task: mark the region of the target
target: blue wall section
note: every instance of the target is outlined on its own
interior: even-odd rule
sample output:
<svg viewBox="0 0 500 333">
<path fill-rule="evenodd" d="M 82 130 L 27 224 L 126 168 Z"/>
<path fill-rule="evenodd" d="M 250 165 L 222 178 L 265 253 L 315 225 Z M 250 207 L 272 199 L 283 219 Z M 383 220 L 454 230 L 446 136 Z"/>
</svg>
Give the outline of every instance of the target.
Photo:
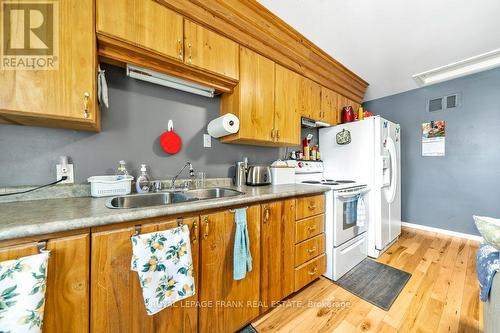
<svg viewBox="0 0 500 333">
<path fill-rule="evenodd" d="M 489 71 L 363 103 L 365 108 L 390 120 L 401 124 L 402 136 L 402 221 L 433 227 L 473 234 L 479 234 L 473 222 L 472 215 L 484 215 L 500 218 L 500 68 Z M 421 123 L 441 119 L 446 121 L 446 157 L 421 157 Z M 462 103 L 457 109 L 428 113 L 426 109 L 427 100 L 455 93 L 461 94 Z"/>
</svg>

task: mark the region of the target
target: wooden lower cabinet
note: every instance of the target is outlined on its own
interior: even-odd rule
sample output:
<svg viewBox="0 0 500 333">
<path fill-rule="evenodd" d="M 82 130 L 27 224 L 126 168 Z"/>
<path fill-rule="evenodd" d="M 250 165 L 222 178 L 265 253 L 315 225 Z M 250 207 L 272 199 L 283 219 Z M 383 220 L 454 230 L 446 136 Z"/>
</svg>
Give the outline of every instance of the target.
<svg viewBox="0 0 500 333">
<path fill-rule="evenodd" d="M 47 241 L 46 249 L 51 251 L 47 270 L 46 301 L 44 310 L 43 333 L 81 333 L 88 332 L 89 322 L 89 276 L 90 240 L 89 233 L 73 236 L 51 239 Z M 37 243 L 34 242 L 0 249 L 0 261 L 10 260 L 38 253 Z"/>
<path fill-rule="evenodd" d="M 226 210 L 201 216 L 200 222 L 201 246 L 199 297 L 200 304 L 199 311 L 199 332 L 214 332 L 218 333 L 233 332 L 244 326 L 259 315 L 260 250 L 260 220 L 261 208 L 259 204 L 247 208 L 247 223 L 252 261 L 252 271 L 247 273 L 244 279 L 235 281 L 233 277 L 233 259 L 235 228 L 234 211 Z"/>
<path fill-rule="evenodd" d="M 134 332 L 140 333 L 173 332 L 197 332 L 198 322 L 196 302 L 199 293 L 152 316 L 147 315 L 144 305 L 141 289 L 137 274 L 130 269 L 132 253 L 132 247 L 130 238 L 136 229 L 132 226 L 123 228 L 98 231 L 92 234 L 92 263 L 91 278 L 92 282 L 91 295 L 91 332 L 97 333 Z M 198 268 L 198 256 L 199 244 L 198 229 L 199 221 L 198 217 L 183 218 L 183 223 L 187 224 L 191 231 L 191 246 L 195 278 L 195 286 L 199 291 Z M 145 224 L 140 227 L 140 233 L 146 233 L 178 227 L 178 220 L 167 220 L 167 221 Z"/>
<path fill-rule="evenodd" d="M 261 274 L 260 289 L 262 306 L 261 311 L 263 312 L 268 308 L 277 305 L 277 302 L 283 299 L 289 295 L 294 291 L 294 249 L 295 243 L 294 239 L 295 215 L 295 199 L 290 199 L 286 200 L 270 202 L 262 205 L 261 234 Z"/>
</svg>

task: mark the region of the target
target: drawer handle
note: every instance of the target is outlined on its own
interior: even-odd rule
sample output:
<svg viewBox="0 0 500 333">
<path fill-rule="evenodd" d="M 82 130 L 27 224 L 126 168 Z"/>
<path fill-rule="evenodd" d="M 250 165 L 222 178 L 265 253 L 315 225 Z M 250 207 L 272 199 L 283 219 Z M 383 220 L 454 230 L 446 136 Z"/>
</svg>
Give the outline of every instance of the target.
<svg viewBox="0 0 500 333">
<path fill-rule="evenodd" d="M 315 252 L 316 252 L 317 249 L 314 245 L 312 248 L 308 249 L 307 250 L 308 253 L 311 254 Z"/>
<path fill-rule="evenodd" d="M 315 210 L 317 207 L 315 203 L 310 204 L 308 207 L 310 210 Z"/>
<path fill-rule="evenodd" d="M 203 238 L 206 239 L 208 238 L 209 232 L 209 222 L 208 217 L 204 217 L 205 227 L 204 235 Z"/>
<path fill-rule="evenodd" d="M 312 269 L 314 270 L 312 270 L 307 273 L 311 276 L 316 274 L 318 270 L 317 266 L 316 266 Z"/>
<path fill-rule="evenodd" d="M 269 221 L 270 213 L 269 208 L 266 208 L 264 212 L 264 223 L 267 223 Z"/>
<path fill-rule="evenodd" d="M 190 42 L 188 45 L 189 52 L 188 61 L 189 64 L 192 64 L 192 45 Z"/>
<path fill-rule="evenodd" d="M 179 54 L 178 52 L 179 58 L 181 61 L 183 58 L 183 50 L 182 43 L 181 39 L 178 39 L 178 46 Z"/>
<path fill-rule="evenodd" d="M 309 233 L 311 233 L 315 231 L 316 230 L 316 226 L 315 225 L 313 226 L 309 226 L 307 229 Z"/>
</svg>

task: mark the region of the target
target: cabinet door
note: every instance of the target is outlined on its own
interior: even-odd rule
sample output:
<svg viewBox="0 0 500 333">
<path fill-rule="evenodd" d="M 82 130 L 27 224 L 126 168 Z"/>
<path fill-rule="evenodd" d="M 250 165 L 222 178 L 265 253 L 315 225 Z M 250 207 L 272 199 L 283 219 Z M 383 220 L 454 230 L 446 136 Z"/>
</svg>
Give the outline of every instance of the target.
<svg viewBox="0 0 500 333">
<path fill-rule="evenodd" d="M 337 110 L 338 107 L 337 102 L 337 94 L 333 91 L 325 87 L 321 87 L 321 110 L 320 112 L 321 120 L 330 124 L 333 125 L 337 124 L 337 115 L 338 111 Z"/>
<path fill-rule="evenodd" d="M 264 310 L 271 306 L 276 306 L 278 301 L 282 300 L 294 291 L 294 249 L 295 199 L 271 202 L 262 205 L 261 244 L 261 285 L 260 289 L 261 293 L 261 300 Z"/>
<path fill-rule="evenodd" d="M 321 86 L 313 81 L 300 75 L 299 95 L 300 107 L 300 115 L 306 117 L 314 119 L 318 119 L 321 108 Z"/>
<path fill-rule="evenodd" d="M 296 145 L 300 144 L 300 114 L 299 110 L 301 105 L 299 92 L 300 86 L 300 75 L 277 64 L 275 66 L 276 73 L 275 94 L 275 126 L 274 124 L 275 129 L 274 133 L 276 141 L 283 144 Z"/>
<path fill-rule="evenodd" d="M 53 239 L 47 242 L 46 248 L 51 251 L 48 265 L 46 291 L 46 301 L 44 311 L 43 332 L 51 333 L 68 332 L 81 333 L 88 332 L 89 322 L 89 263 L 90 251 L 89 234 Z M 0 249 L 0 261 L 9 260 L 38 253 L 36 242 L 18 246 Z"/>
<path fill-rule="evenodd" d="M 221 107 L 222 113 L 234 113 L 240 120 L 240 127 L 238 133 L 221 138 L 222 142 L 238 141 L 243 142 L 273 142 L 272 134 L 274 122 L 274 93 L 275 79 L 274 62 L 244 47 L 240 47 L 240 79 L 238 84 L 232 94 L 223 94 L 221 101 Z"/>
<path fill-rule="evenodd" d="M 147 315 L 140 285 L 137 274 L 130 269 L 132 250 L 130 238 L 135 232 L 133 227 L 93 233 L 92 238 L 92 273 L 91 277 L 92 285 L 91 332 L 99 333 L 130 332 L 139 333 L 172 332 L 197 332 L 197 311 L 195 304 L 200 287 L 197 279 L 198 265 L 198 217 L 182 220 L 189 226 L 191 233 L 191 246 L 195 279 L 196 295 L 173 305 L 152 316 Z M 176 219 L 163 222 L 141 226 L 140 233 L 146 233 L 173 228 L 178 226 Z"/>
<path fill-rule="evenodd" d="M 186 54 L 185 59 L 186 64 L 210 71 L 214 73 L 220 74 L 233 79 L 238 80 L 239 76 L 239 68 L 238 64 L 239 52 L 239 45 L 233 41 L 188 20 L 184 20 L 184 28 L 185 40 L 184 45 Z"/>
<path fill-rule="evenodd" d="M 97 32 L 112 36 L 139 46 L 179 60 L 183 62 L 183 17 L 153 0 L 97 0 Z"/>
<path fill-rule="evenodd" d="M 48 12 L 53 9 L 55 24 L 58 28 L 53 31 L 58 34 L 54 36 L 54 66 L 47 66 L 44 70 L 4 69 L 0 66 L 0 114 L 5 119 L 14 123 L 55 127 L 64 127 L 94 129 L 98 127 L 98 118 L 95 94 L 96 68 L 96 49 L 93 4 L 93 0 L 83 0 L 79 1 L 57 1 L 57 7 L 47 8 Z M 26 31 L 23 26 L 15 26 L 16 22 L 23 22 L 23 20 L 16 20 L 11 28 L 19 33 Z M 18 39 L 23 37 L 16 35 Z"/>
<path fill-rule="evenodd" d="M 247 273 L 245 278 L 237 281 L 233 280 L 233 251 L 236 226 L 234 220 L 234 213 L 228 210 L 201 216 L 201 249 L 200 304 L 206 305 L 199 308 L 199 332 L 229 333 L 237 330 L 259 315 L 260 256 L 260 205 L 247 208 L 247 222 L 252 260 L 252 271 Z"/>
</svg>

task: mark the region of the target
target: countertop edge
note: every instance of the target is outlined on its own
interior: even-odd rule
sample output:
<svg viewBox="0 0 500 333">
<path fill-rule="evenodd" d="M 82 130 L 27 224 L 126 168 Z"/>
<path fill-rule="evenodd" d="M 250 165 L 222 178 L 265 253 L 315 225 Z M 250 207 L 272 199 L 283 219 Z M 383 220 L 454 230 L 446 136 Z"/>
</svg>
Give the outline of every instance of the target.
<svg viewBox="0 0 500 333">
<path fill-rule="evenodd" d="M 10 227 L 8 231 L 4 231 L 0 233 L 0 241 L 20 239 L 21 238 L 41 236 L 55 233 L 122 223 L 143 219 L 187 213 L 191 213 L 228 207 L 232 206 L 236 206 L 285 198 L 296 197 L 307 195 L 321 194 L 329 190 L 323 187 L 308 186 L 308 188 L 301 188 L 300 190 L 286 191 L 279 193 L 271 193 L 255 195 L 245 195 L 227 198 L 223 200 L 213 199 L 186 204 L 186 203 L 178 205 L 153 207 L 137 209 L 116 209 L 116 214 L 104 216 L 95 216 L 79 218 L 75 218 L 70 220 L 59 220 L 42 223 L 25 224 L 17 226 Z"/>
</svg>

